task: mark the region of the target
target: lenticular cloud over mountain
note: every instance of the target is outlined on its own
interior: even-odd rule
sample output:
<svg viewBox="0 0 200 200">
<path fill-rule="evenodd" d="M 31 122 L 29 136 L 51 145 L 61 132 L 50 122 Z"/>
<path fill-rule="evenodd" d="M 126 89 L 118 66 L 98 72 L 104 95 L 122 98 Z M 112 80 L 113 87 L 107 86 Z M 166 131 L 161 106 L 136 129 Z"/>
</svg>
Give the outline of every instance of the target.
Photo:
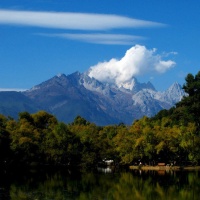
<svg viewBox="0 0 200 200">
<path fill-rule="evenodd" d="M 126 51 L 125 55 L 120 60 L 114 59 L 114 58 L 107 62 L 101 62 L 94 66 L 91 66 L 88 73 L 89 76 L 94 78 L 102 82 L 107 82 L 115 84 L 119 86 L 120 86 L 129 81 L 135 76 L 145 74 L 149 72 L 154 72 L 163 73 L 174 66 L 175 66 L 175 62 L 171 60 L 162 60 L 162 56 L 158 54 L 156 54 L 156 49 L 148 49 L 144 46 L 138 45 L 133 46 L 133 47 Z"/>
</svg>

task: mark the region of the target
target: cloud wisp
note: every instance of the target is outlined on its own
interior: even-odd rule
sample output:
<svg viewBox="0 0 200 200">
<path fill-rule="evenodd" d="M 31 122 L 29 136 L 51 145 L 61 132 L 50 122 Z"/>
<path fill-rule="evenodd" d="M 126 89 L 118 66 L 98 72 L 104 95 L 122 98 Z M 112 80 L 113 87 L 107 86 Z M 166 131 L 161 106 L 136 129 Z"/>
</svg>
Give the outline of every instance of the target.
<svg viewBox="0 0 200 200">
<path fill-rule="evenodd" d="M 42 34 L 37 34 L 37 35 L 53 37 L 58 37 L 66 39 L 82 41 L 83 42 L 99 44 L 119 45 L 133 45 L 137 43 L 141 40 L 145 40 L 146 38 L 141 36 L 137 36 L 125 34 L 111 34 L 93 33 L 78 33 L 70 34 L 72 33 L 56 34 L 46 34 L 40 33 Z"/>
<path fill-rule="evenodd" d="M 81 13 L 63 12 L 46 12 L 32 11 L 14 10 L 10 10 L 0 9 L 0 24 L 9 24 L 16 25 L 31 26 L 47 28 L 61 29 L 80 30 L 107 30 L 111 29 L 130 28 L 140 28 L 159 27 L 166 26 L 161 23 L 143 20 L 131 18 L 123 16 L 118 15 L 104 14 Z"/>
<path fill-rule="evenodd" d="M 127 85 L 127 82 L 131 81 L 134 76 L 142 75 L 146 74 L 150 72 L 163 73 L 175 66 L 175 62 L 171 60 L 163 60 L 162 56 L 158 54 L 156 54 L 156 49 L 148 49 L 144 46 L 138 45 L 133 46 L 133 47 L 126 51 L 126 54 L 119 60 L 118 60 L 114 58 L 107 62 L 101 62 L 94 66 L 91 66 L 88 72 L 88 75 L 102 82 L 108 82 L 112 84 L 116 84 L 119 87 Z"/>
<path fill-rule="evenodd" d="M 22 92 L 27 90 L 27 89 L 13 88 L 0 88 L 0 92 L 4 92 L 8 91 L 11 92 L 9 91 Z"/>
</svg>

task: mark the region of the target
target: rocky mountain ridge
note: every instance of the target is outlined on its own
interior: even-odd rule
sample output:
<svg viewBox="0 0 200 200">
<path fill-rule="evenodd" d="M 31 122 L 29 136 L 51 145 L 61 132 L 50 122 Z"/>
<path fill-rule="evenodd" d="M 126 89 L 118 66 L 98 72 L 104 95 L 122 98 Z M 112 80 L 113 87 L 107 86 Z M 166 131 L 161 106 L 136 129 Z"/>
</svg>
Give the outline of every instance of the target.
<svg viewBox="0 0 200 200">
<path fill-rule="evenodd" d="M 35 106 L 35 110 L 42 109 L 55 115 L 58 119 L 67 123 L 72 122 L 77 115 L 80 115 L 86 119 L 99 125 L 117 124 L 122 122 L 126 124 L 131 124 L 133 120 L 138 119 L 145 115 L 150 117 L 154 115 L 162 109 L 168 109 L 180 100 L 185 94 L 178 83 L 174 83 L 169 89 L 164 92 L 156 91 L 154 87 L 150 82 L 146 83 L 139 83 L 135 77 L 129 82 L 125 83 L 126 86 L 121 85 L 120 87 L 114 84 L 107 83 L 103 83 L 91 77 L 86 73 L 75 72 L 75 73 L 66 76 L 65 74 L 60 74 L 26 91 L 20 93 L 23 95 L 37 106 Z"/>
</svg>

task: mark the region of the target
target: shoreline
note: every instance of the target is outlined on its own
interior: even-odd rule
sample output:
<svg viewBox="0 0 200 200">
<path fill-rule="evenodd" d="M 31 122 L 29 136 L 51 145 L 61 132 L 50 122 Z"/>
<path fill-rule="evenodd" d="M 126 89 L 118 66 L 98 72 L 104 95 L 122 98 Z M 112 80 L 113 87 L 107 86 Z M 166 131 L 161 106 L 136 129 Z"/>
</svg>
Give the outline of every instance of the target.
<svg viewBox="0 0 200 200">
<path fill-rule="evenodd" d="M 160 166 L 156 165 L 158 166 L 129 166 L 129 169 L 134 170 L 150 170 L 154 171 L 165 170 L 174 170 L 172 171 L 179 170 L 200 170 L 200 166 Z"/>
</svg>

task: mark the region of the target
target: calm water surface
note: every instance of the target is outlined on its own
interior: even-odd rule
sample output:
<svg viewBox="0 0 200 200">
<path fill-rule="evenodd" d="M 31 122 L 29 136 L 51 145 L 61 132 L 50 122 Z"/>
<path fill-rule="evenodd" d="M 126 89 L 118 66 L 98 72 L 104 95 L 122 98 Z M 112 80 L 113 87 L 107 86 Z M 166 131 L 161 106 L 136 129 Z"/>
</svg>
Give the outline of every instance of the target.
<svg viewBox="0 0 200 200">
<path fill-rule="evenodd" d="M 177 171 L 175 172 L 171 171 L 167 172 L 163 171 L 155 172 L 157 171 L 122 171 L 100 170 L 97 172 L 82 173 L 63 169 L 65 170 L 48 171 L 44 170 L 36 171 L 11 172 L 3 171 L 0 172 L 0 199 L 21 200 L 78 200 L 154 200 L 200 200 L 200 171 L 192 171 L 188 172 L 184 171 Z"/>
</svg>

